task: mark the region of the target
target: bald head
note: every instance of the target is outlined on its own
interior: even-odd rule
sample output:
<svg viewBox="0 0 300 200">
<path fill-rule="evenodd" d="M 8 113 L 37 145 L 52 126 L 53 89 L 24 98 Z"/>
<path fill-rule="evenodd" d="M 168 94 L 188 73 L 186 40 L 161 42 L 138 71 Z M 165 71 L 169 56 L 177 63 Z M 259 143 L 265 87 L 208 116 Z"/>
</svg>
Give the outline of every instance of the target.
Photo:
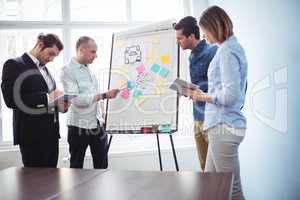
<svg viewBox="0 0 300 200">
<path fill-rule="evenodd" d="M 97 56 L 97 45 L 95 41 L 91 38 L 87 36 L 83 36 L 79 38 L 76 43 L 76 55 L 77 61 L 81 63 L 82 64 L 91 64 Z"/>
<path fill-rule="evenodd" d="M 76 43 L 76 49 L 78 52 L 79 48 L 84 47 L 85 47 L 89 44 L 87 43 L 94 42 L 95 42 L 94 39 L 90 38 L 92 37 L 85 36 L 83 36 L 79 38 Z"/>
</svg>

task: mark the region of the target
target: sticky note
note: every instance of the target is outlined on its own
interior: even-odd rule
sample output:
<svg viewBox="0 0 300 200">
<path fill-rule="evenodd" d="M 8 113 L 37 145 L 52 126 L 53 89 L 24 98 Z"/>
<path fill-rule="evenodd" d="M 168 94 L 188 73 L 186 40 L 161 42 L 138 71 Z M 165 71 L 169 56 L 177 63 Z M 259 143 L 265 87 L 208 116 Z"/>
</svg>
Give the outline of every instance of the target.
<svg viewBox="0 0 300 200">
<path fill-rule="evenodd" d="M 157 86 L 156 96 L 157 95 L 161 95 L 165 94 L 165 87 L 161 86 Z"/>
<path fill-rule="evenodd" d="M 161 87 L 165 86 L 165 81 L 161 80 L 155 79 L 155 85 L 159 87 Z"/>
<path fill-rule="evenodd" d="M 159 129 L 158 127 L 159 132 L 168 133 L 171 131 L 171 124 L 163 124 L 159 125 Z"/>
<path fill-rule="evenodd" d="M 128 89 L 123 89 L 125 90 L 122 90 L 120 94 L 123 99 L 128 99 L 129 95 L 130 94 Z"/>
<path fill-rule="evenodd" d="M 157 77 L 155 80 L 155 94 L 160 95 L 164 93 L 166 88 L 166 80 L 160 77 Z"/>
<path fill-rule="evenodd" d="M 166 78 L 170 71 L 166 68 L 161 68 L 160 72 L 159 73 L 160 76 L 164 78 Z"/>
<path fill-rule="evenodd" d="M 155 79 L 155 84 L 160 86 L 164 86 L 166 82 L 165 79 L 158 77 Z"/>
<path fill-rule="evenodd" d="M 144 64 L 143 66 L 142 64 L 140 65 L 137 67 L 136 66 L 136 71 L 140 74 L 144 72 L 145 70 Z"/>
<path fill-rule="evenodd" d="M 127 81 L 123 80 L 119 80 L 118 83 L 118 88 L 120 89 L 124 89 L 122 88 L 127 87 Z"/>
<path fill-rule="evenodd" d="M 151 36 L 147 37 L 146 41 L 149 43 L 156 44 L 160 43 L 160 40 L 158 36 Z"/>
<path fill-rule="evenodd" d="M 135 83 L 133 81 L 129 80 L 127 82 L 127 88 L 130 90 L 134 88 L 135 87 Z"/>
<path fill-rule="evenodd" d="M 151 71 L 155 73 L 158 73 L 161 67 L 157 64 L 154 63 L 151 68 Z"/>
<path fill-rule="evenodd" d="M 169 64 L 170 58 L 168 55 L 162 55 L 160 58 L 161 62 L 164 64 Z"/>
<path fill-rule="evenodd" d="M 140 105 L 143 104 L 145 101 L 145 97 L 141 96 L 139 97 L 135 100 L 135 102 L 138 106 L 142 106 Z"/>
<path fill-rule="evenodd" d="M 138 90 L 134 90 L 133 97 L 135 97 L 136 98 L 141 96 L 142 94 L 142 92 Z"/>
<path fill-rule="evenodd" d="M 149 50 L 149 52 L 147 52 L 146 57 L 146 62 L 147 64 L 151 64 L 155 62 L 157 58 L 158 57 L 156 52 L 153 50 Z"/>
<path fill-rule="evenodd" d="M 127 65 L 123 65 L 121 66 L 119 67 L 121 68 L 117 68 L 122 72 L 124 72 L 120 74 L 127 75 L 128 75 L 129 71 L 129 66 Z"/>
<path fill-rule="evenodd" d="M 125 45 L 125 41 L 123 40 L 118 40 L 115 42 L 115 46 L 118 48 L 124 47 Z"/>
</svg>

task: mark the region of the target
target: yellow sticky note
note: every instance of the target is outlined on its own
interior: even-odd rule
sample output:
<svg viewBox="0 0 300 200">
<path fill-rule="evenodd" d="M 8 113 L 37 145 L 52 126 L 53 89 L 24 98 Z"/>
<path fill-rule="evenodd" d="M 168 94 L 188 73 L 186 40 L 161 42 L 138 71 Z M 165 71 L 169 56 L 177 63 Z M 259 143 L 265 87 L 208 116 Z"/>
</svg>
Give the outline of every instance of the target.
<svg viewBox="0 0 300 200">
<path fill-rule="evenodd" d="M 130 73 L 129 72 L 129 66 L 127 65 L 122 65 L 119 69 L 126 74 Z"/>
<path fill-rule="evenodd" d="M 160 95 L 164 94 L 165 92 L 165 86 L 158 86 L 157 89 L 157 94 Z"/>
<path fill-rule="evenodd" d="M 141 103 L 142 105 L 145 101 L 145 98 L 143 96 L 139 96 L 135 101 L 135 102 L 137 106 L 141 106 Z"/>
<path fill-rule="evenodd" d="M 170 60 L 170 57 L 167 55 L 163 55 L 160 57 L 160 61 L 161 59 L 162 64 L 169 64 Z"/>
<path fill-rule="evenodd" d="M 151 36 L 147 37 L 146 41 L 149 43 L 156 44 L 160 43 L 160 40 L 158 36 Z"/>
<path fill-rule="evenodd" d="M 146 63 L 148 64 L 152 64 L 156 61 L 157 57 L 157 53 L 154 51 L 149 51 L 146 55 Z"/>
<path fill-rule="evenodd" d="M 120 48 L 125 47 L 125 41 L 123 40 L 116 40 L 115 43 L 116 48 Z"/>
<path fill-rule="evenodd" d="M 161 86 L 165 86 L 166 81 L 164 81 L 166 80 L 159 77 L 158 76 L 155 80 L 155 84 Z"/>
<path fill-rule="evenodd" d="M 157 94 L 163 94 L 165 91 L 166 86 L 166 82 L 165 79 L 163 79 L 159 77 L 155 79 L 156 90 Z"/>
</svg>

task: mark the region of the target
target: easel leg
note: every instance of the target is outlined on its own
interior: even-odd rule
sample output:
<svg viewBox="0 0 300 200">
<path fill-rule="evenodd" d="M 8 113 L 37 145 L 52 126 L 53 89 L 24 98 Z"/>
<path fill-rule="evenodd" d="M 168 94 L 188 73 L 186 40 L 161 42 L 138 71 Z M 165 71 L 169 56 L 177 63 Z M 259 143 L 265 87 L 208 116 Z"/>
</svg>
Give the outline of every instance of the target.
<svg viewBox="0 0 300 200">
<path fill-rule="evenodd" d="M 169 134 L 171 144 L 172 148 L 173 155 L 176 169 L 178 172 L 179 170 L 177 159 L 175 150 L 173 141 L 172 134 Z"/>
<path fill-rule="evenodd" d="M 111 143 L 113 135 L 111 133 L 109 140 L 107 148 L 106 153 L 108 153 Z"/>
<path fill-rule="evenodd" d="M 159 161 L 160 167 L 160 171 L 163 171 L 162 165 L 161 154 L 160 148 L 159 137 L 158 133 L 156 134 L 158 149 Z"/>
<path fill-rule="evenodd" d="M 108 145 L 105 151 L 106 151 L 105 155 L 107 155 L 107 160 L 108 158 L 108 154 L 110 146 L 112 139 L 113 135 L 111 133 L 109 140 Z M 103 166 L 104 159 L 103 161 L 102 159 L 101 166 Z"/>
</svg>

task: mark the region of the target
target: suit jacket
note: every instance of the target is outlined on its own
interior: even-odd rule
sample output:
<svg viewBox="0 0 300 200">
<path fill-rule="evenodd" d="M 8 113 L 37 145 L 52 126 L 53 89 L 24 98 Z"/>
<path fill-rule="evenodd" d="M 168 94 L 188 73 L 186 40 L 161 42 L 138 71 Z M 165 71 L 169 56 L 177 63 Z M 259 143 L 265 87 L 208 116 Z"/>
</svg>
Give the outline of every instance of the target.
<svg viewBox="0 0 300 200">
<path fill-rule="evenodd" d="M 13 125 L 14 145 L 21 144 L 19 145 L 46 142 L 56 140 L 59 138 L 59 128 L 58 111 L 57 107 L 48 108 L 48 102 L 47 98 L 48 88 L 47 84 L 35 63 L 31 59 L 26 53 L 22 56 L 14 59 L 10 59 L 6 61 L 3 67 L 1 88 L 6 105 L 13 110 Z"/>
</svg>

